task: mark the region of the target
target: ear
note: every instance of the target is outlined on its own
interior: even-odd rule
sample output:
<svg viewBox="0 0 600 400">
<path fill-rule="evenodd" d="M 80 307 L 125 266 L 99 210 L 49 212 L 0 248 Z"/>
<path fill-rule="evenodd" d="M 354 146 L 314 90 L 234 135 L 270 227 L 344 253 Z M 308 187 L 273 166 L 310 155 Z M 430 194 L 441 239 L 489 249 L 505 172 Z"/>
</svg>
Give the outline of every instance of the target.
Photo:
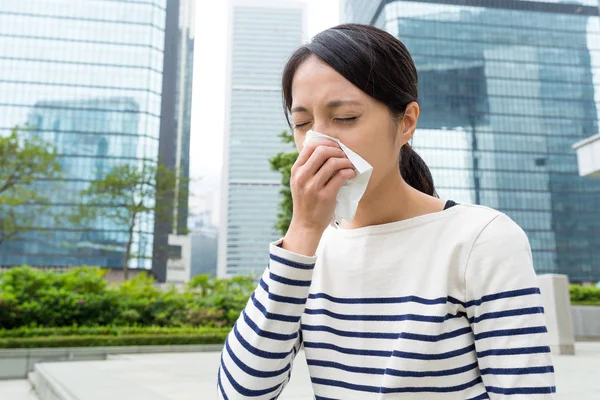
<svg viewBox="0 0 600 400">
<path fill-rule="evenodd" d="M 420 111 L 419 105 L 415 102 L 410 102 L 407 107 L 401 122 L 402 122 L 399 126 L 400 132 L 397 132 L 401 138 L 402 145 L 408 143 L 413 137 L 415 132 Z"/>
</svg>

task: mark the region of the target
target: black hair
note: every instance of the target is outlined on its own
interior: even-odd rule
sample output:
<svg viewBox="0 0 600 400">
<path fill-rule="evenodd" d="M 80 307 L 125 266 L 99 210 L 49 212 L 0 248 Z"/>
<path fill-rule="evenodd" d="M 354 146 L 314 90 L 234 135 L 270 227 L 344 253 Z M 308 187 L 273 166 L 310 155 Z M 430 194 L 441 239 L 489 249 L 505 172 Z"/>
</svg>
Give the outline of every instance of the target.
<svg viewBox="0 0 600 400">
<path fill-rule="evenodd" d="M 344 24 L 325 30 L 314 37 L 311 42 L 296 50 L 285 66 L 282 78 L 282 91 L 286 120 L 290 123 L 289 115 L 292 104 L 292 82 L 297 69 L 309 56 L 316 56 L 334 69 L 366 94 L 386 105 L 394 117 L 402 117 L 409 103 L 418 101 L 418 76 L 413 60 L 404 44 L 389 33 L 369 25 L 351 24 Z M 410 145 L 406 144 L 401 149 L 399 166 L 402 177 L 409 185 L 426 194 L 437 196 L 431 172 L 420 156 L 414 151 Z"/>
</svg>

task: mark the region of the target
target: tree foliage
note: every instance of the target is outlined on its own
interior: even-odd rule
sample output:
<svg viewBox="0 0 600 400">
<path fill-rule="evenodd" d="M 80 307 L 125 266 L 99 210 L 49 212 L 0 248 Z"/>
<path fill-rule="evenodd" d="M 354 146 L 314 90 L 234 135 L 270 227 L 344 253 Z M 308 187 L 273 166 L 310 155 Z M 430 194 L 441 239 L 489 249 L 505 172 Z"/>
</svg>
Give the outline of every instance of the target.
<svg viewBox="0 0 600 400">
<path fill-rule="evenodd" d="M 290 187 L 291 169 L 298 157 L 298 152 L 292 149 L 288 152 L 281 152 L 279 153 L 269 160 L 272 170 L 278 171 L 281 173 L 282 181 L 282 188 L 280 191 L 282 198 L 278 215 L 278 220 L 276 227 L 282 235 L 285 235 L 291 222 L 293 211 L 293 204 L 291 191 Z M 286 131 L 283 131 L 279 136 L 282 138 L 282 142 L 293 144 L 294 142 L 293 134 Z"/>
<path fill-rule="evenodd" d="M 139 229 L 141 222 L 145 219 L 165 214 L 164 210 L 171 210 L 173 202 L 169 201 L 173 196 L 178 180 L 182 182 L 185 178 L 177 177 L 176 173 L 161 164 L 157 166 L 145 163 L 141 166 L 129 164 L 118 165 L 111 170 L 102 178 L 91 182 L 88 188 L 81 192 L 83 200 L 77 211 L 71 218 L 72 222 L 92 230 L 96 227 L 99 221 L 109 221 L 116 226 L 125 228 L 127 232 L 127 238 L 123 268 L 125 279 L 128 279 L 128 264 L 132 256 L 132 246 L 135 232 Z M 187 184 L 179 184 L 180 188 L 188 188 Z M 187 193 L 180 193 L 184 197 Z"/>
<path fill-rule="evenodd" d="M 37 218 L 41 215 L 48 216 L 49 209 L 48 198 L 51 193 L 48 189 L 48 185 L 42 186 L 44 182 L 60 179 L 61 169 L 55 148 L 49 143 L 40 138 L 27 128 L 23 129 L 17 126 L 12 130 L 10 135 L 4 137 L 0 136 L 0 245 L 4 242 L 17 239 L 21 234 L 34 229 Z"/>
</svg>

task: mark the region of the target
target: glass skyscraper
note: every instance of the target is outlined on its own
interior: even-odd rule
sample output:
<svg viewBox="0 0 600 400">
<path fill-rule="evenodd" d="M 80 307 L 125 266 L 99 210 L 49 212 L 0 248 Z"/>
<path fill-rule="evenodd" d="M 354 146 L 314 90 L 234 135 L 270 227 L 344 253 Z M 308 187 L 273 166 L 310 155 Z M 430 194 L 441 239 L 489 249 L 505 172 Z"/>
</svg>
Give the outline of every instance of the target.
<svg viewBox="0 0 600 400">
<path fill-rule="evenodd" d="M 342 21 L 373 24 L 399 37 L 410 50 L 419 73 L 419 94 L 422 113 L 413 144 L 431 168 L 440 196 L 458 201 L 483 204 L 507 213 L 527 232 L 532 246 L 536 270 L 541 273 L 565 273 L 575 282 L 600 281 L 600 182 L 579 177 L 573 144 L 598 132 L 600 117 L 600 20 L 597 0 L 587 0 L 571 2 L 504 0 L 397 1 L 345 0 L 342 6 Z"/>
<path fill-rule="evenodd" d="M 288 127 L 283 113 L 281 95 L 281 74 L 285 63 L 294 50 L 304 42 L 306 29 L 306 4 L 300 2 L 273 0 L 232 0 L 229 13 L 228 64 L 226 102 L 226 121 L 224 151 L 223 185 L 219 247 L 218 275 L 222 276 L 234 274 L 257 274 L 263 271 L 268 261 L 268 243 L 278 238 L 280 234 L 275 228 L 280 199 L 281 175 L 270 170 L 269 159 L 281 151 L 290 151 L 292 147 L 282 144 L 278 135 Z"/>
<path fill-rule="evenodd" d="M 29 124 L 32 133 L 52 143 L 58 152 L 64 181 L 40 184 L 40 190 L 55 185 L 61 189 L 50 198 L 53 214 L 70 214 L 81 201 L 80 193 L 92 180 L 100 178 L 115 166 L 127 163 L 136 165 L 164 163 L 167 167 L 188 175 L 194 0 L 97 1 L 93 0 L 0 0 L 0 134 L 6 135 L 17 125 Z M 83 230 L 63 220 L 58 224 L 46 216 L 36 216 L 36 229 L 18 240 L 0 245 L 0 265 L 66 266 L 91 265 L 106 267 L 122 267 L 127 236 L 126 227 L 100 220 L 91 230 Z M 159 225 L 151 215 L 139 223 L 134 236 L 132 268 L 152 269 L 158 279 L 163 280 L 166 270 L 165 245 L 168 233 L 180 231 L 176 220 L 187 220 L 187 199 L 167 199 L 173 202 L 169 223 Z"/>
</svg>

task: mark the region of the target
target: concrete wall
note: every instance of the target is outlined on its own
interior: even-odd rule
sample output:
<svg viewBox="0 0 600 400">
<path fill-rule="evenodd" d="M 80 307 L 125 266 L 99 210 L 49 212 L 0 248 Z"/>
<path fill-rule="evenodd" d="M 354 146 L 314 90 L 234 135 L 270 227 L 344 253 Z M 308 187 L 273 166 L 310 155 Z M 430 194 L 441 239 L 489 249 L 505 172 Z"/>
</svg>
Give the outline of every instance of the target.
<svg viewBox="0 0 600 400">
<path fill-rule="evenodd" d="M 573 306 L 572 311 L 574 331 L 576 340 L 581 341 L 591 340 L 600 341 L 600 306 Z"/>
<path fill-rule="evenodd" d="M 105 360 L 112 355 L 131 354 L 143 354 L 160 353 L 221 351 L 223 345 L 177 345 L 175 346 L 136 346 L 69 348 L 46 348 L 24 349 L 0 349 L 0 380 L 7 379 L 26 379 L 28 373 L 34 370 L 35 364 L 46 362 L 79 361 Z"/>
</svg>

